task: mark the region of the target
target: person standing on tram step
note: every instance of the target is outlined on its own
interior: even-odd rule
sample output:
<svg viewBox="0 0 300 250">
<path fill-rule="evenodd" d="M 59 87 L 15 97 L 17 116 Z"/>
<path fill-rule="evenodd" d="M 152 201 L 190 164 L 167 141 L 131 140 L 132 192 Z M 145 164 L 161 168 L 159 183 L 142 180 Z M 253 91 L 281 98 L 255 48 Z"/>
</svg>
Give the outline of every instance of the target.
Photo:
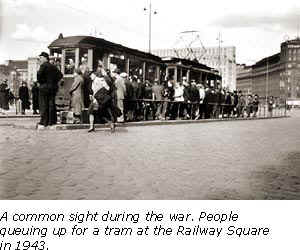
<svg viewBox="0 0 300 250">
<path fill-rule="evenodd" d="M 117 121 L 120 122 L 124 122 L 124 98 L 126 94 L 126 90 L 125 79 L 127 78 L 127 74 L 124 72 L 119 75 L 120 70 L 119 72 L 118 70 L 114 73 L 116 73 L 116 77 L 115 84 L 117 95 L 117 105 L 120 110 L 122 114 L 121 116 L 117 118 Z"/>
<path fill-rule="evenodd" d="M 46 127 L 47 126 L 55 125 L 57 122 L 57 116 L 55 102 L 55 98 L 58 88 L 58 82 L 62 79 L 63 75 L 56 66 L 49 63 L 49 56 L 47 52 L 42 52 L 39 56 L 41 63 L 39 71 L 37 73 L 37 79 L 39 83 L 39 103 L 41 119 L 38 125 Z"/>
<path fill-rule="evenodd" d="M 22 81 L 22 84 L 20 88 L 19 89 L 19 97 L 21 101 L 22 113 L 22 115 L 25 115 L 25 110 L 30 108 L 29 95 L 29 91 L 27 85 L 25 81 Z"/>
<path fill-rule="evenodd" d="M 39 88 L 36 81 L 35 83 L 34 81 L 34 83 L 31 90 L 32 96 L 32 103 L 33 115 L 38 114 L 37 110 L 39 110 Z"/>
<path fill-rule="evenodd" d="M 81 70 L 77 68 L 74 73 L 75 77 L 74 76 L 74 81 L 71 87 L 69 92 L 71 97 L 70 100 L 70 108 L 71 110 L 74 114 L 75 123 L 79 124 L 80 122 L 80 116 L 82 111 L 84 107 L 83 96 L 83 86 L 84 79 L 83 79 Z"/>
</svg>

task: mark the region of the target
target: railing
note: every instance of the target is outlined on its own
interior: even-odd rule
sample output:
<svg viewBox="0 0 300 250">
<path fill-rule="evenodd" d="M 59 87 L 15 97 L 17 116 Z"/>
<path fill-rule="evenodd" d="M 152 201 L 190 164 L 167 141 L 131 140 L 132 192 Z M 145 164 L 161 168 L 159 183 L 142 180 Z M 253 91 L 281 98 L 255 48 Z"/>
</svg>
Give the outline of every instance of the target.
<svg viewBox="0 0 300 250">
<path fill-rule="evenodd" d="M 194 119 L 192 120 L 201 119 L 212 119 L 241 118 L 282 117 L 287 115 L 286 102 L 274 104 L 274 106 L 270 107 L 264 103 L 260 103 L 258 106 L 252 105 L 243 106 L 237 105 L 238 106 L 221 103 L 206 103 L 192 102 L 172 101 L 166 100 L 160 101 L 148 99 L 139 99 L 135 100 L 124 100 L 124 114 L 126 121 L 131 121 L 154 120 L 159 119 L 163 120 Z"/>
</svg>

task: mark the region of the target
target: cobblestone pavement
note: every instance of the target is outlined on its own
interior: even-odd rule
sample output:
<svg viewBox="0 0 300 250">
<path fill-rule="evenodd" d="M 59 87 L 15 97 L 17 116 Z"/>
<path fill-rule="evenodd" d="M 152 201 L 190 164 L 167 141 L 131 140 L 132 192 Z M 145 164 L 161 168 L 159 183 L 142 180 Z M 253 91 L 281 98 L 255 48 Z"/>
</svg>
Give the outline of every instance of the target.
<svg viewBox="0 0 300 250">
<path fill-rule="evenodd" d="M 266 120 L 238 121 L 161 126 L 118 128 L 115 134 L 111 134 L 109 130 L 101 129 L 89 135 L 86 130 L 56 131 L 47 130 L 41 131 L 13 128 L 6 125 L 10 122 L 4 119 L 0 121 L 0 199 L 7 199 L 300 199 L 300 112 L 295 112 L 291 118 Z"/>
</svg>

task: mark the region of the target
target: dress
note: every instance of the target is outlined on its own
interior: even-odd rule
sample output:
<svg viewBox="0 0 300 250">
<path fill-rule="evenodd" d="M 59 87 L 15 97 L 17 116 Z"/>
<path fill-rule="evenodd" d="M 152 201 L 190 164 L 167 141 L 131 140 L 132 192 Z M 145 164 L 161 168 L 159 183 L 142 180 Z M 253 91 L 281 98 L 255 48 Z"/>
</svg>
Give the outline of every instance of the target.
<svg viewBox="0 0 300 250">
<path fill-rule="evenodd" d="M 29 91 L 27 87 L 28 86 L 21 86 L 19 89 L 19 97 L 22 102 L 22 112 L 24 113 L 26 109 L 29 109 L 30 108 L 29 95 Z"/>
<path fill-rule="evenodd" d="M 84 80 L 82 76 L 78 75 L 76 75 L 74 79 L 74 81 L 71 87 L 70 92 L 71 97 L 70 102 L 70 109 L 75 113 L 73 114 L 78 116 L 80 115 L 83 108 L 84 108 L 84 104 L 83 87 Z"/>
</svg>

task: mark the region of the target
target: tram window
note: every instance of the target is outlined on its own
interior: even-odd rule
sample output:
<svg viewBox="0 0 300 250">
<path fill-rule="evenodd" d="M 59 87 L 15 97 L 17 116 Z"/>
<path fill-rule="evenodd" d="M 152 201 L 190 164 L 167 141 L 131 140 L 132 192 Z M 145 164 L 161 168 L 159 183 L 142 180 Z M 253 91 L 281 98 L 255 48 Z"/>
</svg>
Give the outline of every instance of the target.
<svg viewBox="0 0 300 250">
<path fill-rule="evenodd" d="M 174 80 L 175 70 L 176 69 L 170 68 L 169 67 L 167 75 L 168 79 Z"/>
<path fill-rule="evenodd" d="M 110 70 L 118 69 L 122 72 L 126 72 L 126 64 L 125 57 L 123 56 L 111 56 L 110 59 Z"/>
<path fill-rule="evenodd" d="M 80 61 L 79 65 L 84 65 L 82 64 L 87 65 L 88 63 L 88 49 L 80 49 L 80 55 L 79 53 Z"/>
<path fill-rule="evenodd" d="M 62 54 L 61 56 L 61 50 L 59 53 L 55 52 L 57 53 L 52 53 L 52 56 L 50 56 L 50 63 L 54 64 L 60 71 L 62 70 L 61 67 L 61 58 Z"/>
<path fill-rule="evenodd" d="M 187 70 L 186 69 L 182 69 L 182 77 L 187 77 Z"/>
<path fill-rule="evenodd" d="M 149 80 L 150 82 L 154 82 L 154 81 L 156 77 L 156 66 L 154 65 L 147 65 L 146 63 L 146 80 Z"/>
<path fill-rule="evenodd" d="M 129 68 L 130 73 L 128 73 L 132 76 L 136 75 L 135 76 L 140 79 L 143 79 L 143 62 L 139 60 L 135 59 L 131 59 L 130 61 Z"/>
<path fill-rule="evenodd" d="M 65 74 L 74 74 L 75 64 L 75 50 L 66 50 L 65 53 Z"/>
</svg>

